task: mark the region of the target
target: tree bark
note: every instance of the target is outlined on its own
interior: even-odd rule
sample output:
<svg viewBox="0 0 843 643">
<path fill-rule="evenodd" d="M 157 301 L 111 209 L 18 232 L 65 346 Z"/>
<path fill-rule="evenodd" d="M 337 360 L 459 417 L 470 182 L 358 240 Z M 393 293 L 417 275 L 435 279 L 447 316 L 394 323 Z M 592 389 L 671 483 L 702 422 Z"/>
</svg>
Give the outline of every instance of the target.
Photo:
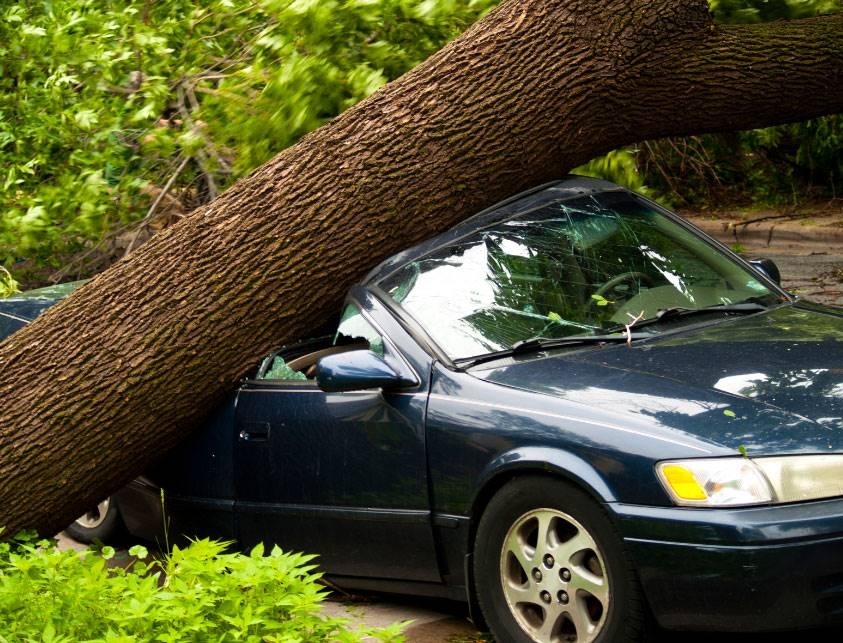
<svg viewBox="0 0 843 643">
<path fill-rule="evenodd" d="M 490 204 L 527 187 L 563 175 L 567 170 L 611 149 L 648 138 L 757 127 L 843 111 L 843 15 L 738 28 L 713 25 L 705 0 L 509 0 L 426 62 L 302 140 L 176 226 L 165 231 L 0 346 L 0 523 L 11 533 L 26 526 L 53 534 L 95 501 L 131 479 L 195 428 L 226 391 L 271 348 L 312 334 L 334 316 L 348 287 L 380 260 L 451 225 Z"/>
</svg>

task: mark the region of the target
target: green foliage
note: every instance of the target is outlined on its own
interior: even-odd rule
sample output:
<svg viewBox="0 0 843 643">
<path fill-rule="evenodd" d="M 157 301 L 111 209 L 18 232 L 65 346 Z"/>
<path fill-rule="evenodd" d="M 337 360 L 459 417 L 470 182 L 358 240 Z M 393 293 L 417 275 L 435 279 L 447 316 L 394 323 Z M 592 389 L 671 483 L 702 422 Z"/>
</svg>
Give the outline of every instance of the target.
<svg viewBox="0 0 843 643">
<path fill-rule="evenodd" d="M 619 184 L 643 194 L 647 194 L 649 190 L 638 167 L 636 150 L 630 149 L 614 150 L 603 156 L 592 160 L 588 163 L 573 170 L 577 174 L 605 179 Z"/>
<path fill-rule="evenodd" d="M 199 205 L 297 139 L 425 58 L 485 12 L 495 0 L 244 0 L 171 1 L 55 0 L 48 2 L 7 3 L 0 16 L 0 266 L 26 259 L 43 266 L 140 220 L 158 227 Z"/>
<path fill-rule="evenodd" d="M 4 267 L 0 265 L 0 299 L 11 296 L 16 293 L 20 292 L 19 285 L 8 270 Z"/>
<path fill-rule="evenodd" d="M 723 23 L 753 23 L 785 19 L 797 19 L 838 12 L 841 8 L 841 0 L 709 0 L 709 4 L 716 21 Z"/>
<path fill-rule="evenodd" d="M 63 643 L 202 642 L 328 642 L 349 643 L 362 640 L 401 641 L 400 625 L 378 630 L 350 630 L 343 620 L 322 617 L 318 609 L 326 591 L 317 583 L 310 556 L 282 553 L 277 547 L 267 554 L 258 546 L 249 555 L 225 553 L 226 544 L 205 540 L 194 541 L 185 549 L 174 548 L 170 555 L 161 560 L 150 559 L 145 548 L 138 546 L 129 550 L 130 559 L 115 561 L 116 552 L 108 546 L 99 551 L 58 550 L 52 543 L 25 536 L 14 543 L 0 542 L 0 643 Z"/>
</svg>

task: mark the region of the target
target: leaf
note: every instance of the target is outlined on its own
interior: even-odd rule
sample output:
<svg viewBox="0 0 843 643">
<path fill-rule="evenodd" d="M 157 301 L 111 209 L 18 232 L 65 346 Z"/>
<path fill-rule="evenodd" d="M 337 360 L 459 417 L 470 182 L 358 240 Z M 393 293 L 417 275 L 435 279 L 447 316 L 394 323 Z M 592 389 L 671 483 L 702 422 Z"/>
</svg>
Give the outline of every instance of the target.
<svg viewBox="0 0 843 643">
<path fill-rule="evenodd" d="M 148 103 L 145 105 L 133 115 L 131 120 L 134 122 L 149 121 L 157 114 L 158 110 L 154 103 Z"/>
<path fill-rule="evenodd" d="M 147 548 L 141 545 L 134 545 L 129 550 L 129 554 L 134 557 L 142 560 L 147 558 L 149 554 Z"/>
<path fill-rule="evenodd" d="M 77 111 L 74 115 L 74 120 L 79 127 L 84 130 L 91 130 L 98 122 L 99 118 L 96 112 L 90 109 L 84 109 Z"/>
<path fill-rule="evenodd" d="M 0 298 L 4 298 L 20 292 L 19 284 L 8 270 L 4 266 L 0 265 Z"/>
<path fill-rule="evenodd" d="M 23 25 L 21 30 L 24 35 L 28 35 L 40 37 L 47 35 L 46 28 L 29 25 Z"/>
</svg>

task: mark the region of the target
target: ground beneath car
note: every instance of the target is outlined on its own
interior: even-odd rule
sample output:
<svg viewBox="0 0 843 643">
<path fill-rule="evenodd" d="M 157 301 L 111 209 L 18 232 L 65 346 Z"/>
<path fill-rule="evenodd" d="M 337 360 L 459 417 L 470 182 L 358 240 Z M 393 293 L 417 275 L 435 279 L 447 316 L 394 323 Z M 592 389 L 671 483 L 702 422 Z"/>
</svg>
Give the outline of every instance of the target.
<svg viewBox="0 0 843 643">
<path fill-rule="evenodd" d="M 465 607 L 461 604 L 448 601 L 440 601 L 410 597 L 387 597 L 379 595 L 352 596 L 348 597 L 338 594 L 324 604 L 324 612 L 329 616 L 347 619 L 351 622 L 372 627 L 382 627 L 398 622 L 409 622 L 404 631 L 408 643 L 475 643 L 491 641 L 491 637 L 480 632 L 469 621 Z"/>
</svg>

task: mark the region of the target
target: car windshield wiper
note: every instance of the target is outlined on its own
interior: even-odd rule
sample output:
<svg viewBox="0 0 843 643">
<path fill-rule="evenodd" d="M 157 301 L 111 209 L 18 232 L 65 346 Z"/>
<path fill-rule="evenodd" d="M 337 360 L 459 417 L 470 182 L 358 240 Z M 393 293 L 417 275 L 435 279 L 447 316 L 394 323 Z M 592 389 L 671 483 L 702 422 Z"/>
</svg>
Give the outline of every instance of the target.
<svg viewBox="0 0 843 643">
<path fill-rule="evenodd" d="M 629 342 L 655 336 L 650 332 L 633 332 L 641 327 L 656 324 L 664 321 L 698 315 L 724 313 L 750 314 L 767 310 L 769 306 L 758 299 L 751 298 L 740 302 L 729 304 L 720 304 L 699 308 L 674 307 L 660 310 L 655 317 L 639 321 L 629 325 L 621 325 L 606 329 L 606 333 L 593 335 L 576 335 L 557 338 L 534 337 L 516 342 L 508 349 L 477 356 L 454 360 L 459 367 L 467 368 L 499 359 L 536 352 L 549 349 L 581 345 Z"/>
<path fill-rule="evenodd" d="M 767 310 L 768 306 L 757 301 L 747 300 L 742 302 L 731 304 L 721 304 L 699 308 L 695 308 L 675 307 L 659 310 L 655 317 L 642 320 L 634 324 L 635 328 L 648 325 L 655 324 L 668 320 L 716 313 L 726 313 L 749 314 Z"/>
<path fill-rule="evenodd" d="M 516 355 L 528 353 L 550 348 L 563 347 L 573 345 L 582 345 L 608 343 L 619 343 L 647 337 L 652 337 L 652 333 L 639 333 L 611 332 L 606 334 L 569 336 L 558 338 L 535 337 L 519 341 L 513 344 L 509 352 Z"/>
<path fill-rule="evenodd" d="M 459 367 L 467 368 L 499 359 L 538 352 L 545 350 L 564 347 L 613 343 L 623 343 L 645 338 L 653 337 L 653 333 L 640 333 L 623 331 L 597 335 L 580 335 L 555 338 L 534 337 L 516 342 L 509 349 L 472 357 L 454 360 Z"/>
</svg>

